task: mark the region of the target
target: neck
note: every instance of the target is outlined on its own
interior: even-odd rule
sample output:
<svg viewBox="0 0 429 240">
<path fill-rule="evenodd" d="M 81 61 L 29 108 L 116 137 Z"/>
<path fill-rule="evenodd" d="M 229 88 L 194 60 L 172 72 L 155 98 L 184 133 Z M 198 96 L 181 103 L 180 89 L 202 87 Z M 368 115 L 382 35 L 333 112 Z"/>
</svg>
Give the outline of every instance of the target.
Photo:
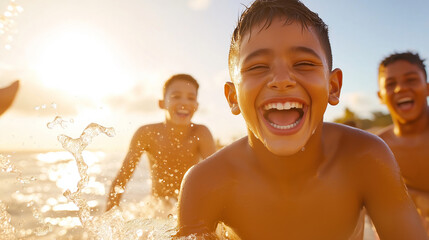
<svg viewBox="0 0 429 240">
<path fill-rule="evenodd" d="M 427 108 L 426 111 L 417 119 L 411 122 L 401 123 L 399 120 L 395 119 L 393 120 L 394 124 L 394 134 L 397 136 L 406 136 L 421 135 L 422 132 L 426 131 L 427 128 L 428 130 L 429 122 L 429 112 Z"/>
</svg>

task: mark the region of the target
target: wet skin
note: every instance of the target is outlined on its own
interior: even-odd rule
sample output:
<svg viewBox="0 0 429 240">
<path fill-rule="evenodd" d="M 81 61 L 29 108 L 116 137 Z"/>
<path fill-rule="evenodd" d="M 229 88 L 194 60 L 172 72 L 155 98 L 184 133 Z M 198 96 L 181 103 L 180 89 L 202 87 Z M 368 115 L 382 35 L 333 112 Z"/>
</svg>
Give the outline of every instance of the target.
<svg viewBox="0 0 429 240">
<path fill-rule="evenodd" d="M 241 43 L 238 69 L 233 83 L 226 83 L 225 95 L 234 114 L 242 114 L 246 122 L 248 135 L 219 151 L 204 161 L 192 167 L 185 176 L 179 199 L 178 228 L 177 236 L 213 234 L 218 223 L 223 222 L 228 226 L 242 239 L 348 239 L 353 233 L 363 206 L 367 209 L 382 239 L 427 239 L 417 213 L 407 193 L 392 153 L 383 141 L 374 135 L 345 126 L 323 122 L 323 115 L 327 104 L 337 104 L 343 77 L 339 68 L 331 71 L 327 67 L 326 58 L 317 37 L 311 29 L 304 29 L 297 23 L 286 24 L 277 18 L 268 29 L 261 29 L 257 26 L 253 29 L 251 38 L 245 36 Z M 275 102 L 287 105 L 295 104 L 299 109 L 291 109 L 284 112 L 270 109 Z"/>
<path fill-rule="evenodd" d="M 429 154 L 429 112 L 427 104 L 427 97 L 429 92 L 427 83 L 423 72 L 415 65 L 403 60 L 399 60 L 386 66 L 384 70 L 380 73 L 379 84 L 380 89 L 379 94 L 380 99 L 388 108 L 391 114 L 394 124 L 383 130 L 379 135 L 389 146 L 393 152 L 400 168 L 403 177 L 413 199 L 420 211 L 423 218 L 429 218 L 429 162 L 428 158 Z M 426 219 L 425 223 L 429 235 L 429 220 Z"/>
<path fill-rule="evenodd" d="M 198 106 L 196 99 L 197 90 L 194 85 L 190 84 L 186 81 L 179 80 L 173 82 L 166 91 L 166 95 L 164 99 L 160 101 L 160 107 L 165 110 L 165 117 L 166 121 L 162 123 L 149 124 L 141 127 L 136 131 L 133 137 L 127 154 L 120 170 L 111 187 L 107 206 L 107 210 L 111 209 L 113 206 L 118 205 L 122 195 L 121 193 L 115 193 L 115 187 L 118 186 L 124 188 L 131 177 L 143 153 L 146 153 L 149 160 L 152 184 L 152 195 L 156 198 L 168 200 L 170 199 L 177 200 L 181 182 L 184 174 L 189 168 L 203 159 L 211 155 L 215 150 L 215 146 L 213 138 L 208 128 L 203 125 L 195 124 L 191 123 L 191 119 Z"/>
</svg>

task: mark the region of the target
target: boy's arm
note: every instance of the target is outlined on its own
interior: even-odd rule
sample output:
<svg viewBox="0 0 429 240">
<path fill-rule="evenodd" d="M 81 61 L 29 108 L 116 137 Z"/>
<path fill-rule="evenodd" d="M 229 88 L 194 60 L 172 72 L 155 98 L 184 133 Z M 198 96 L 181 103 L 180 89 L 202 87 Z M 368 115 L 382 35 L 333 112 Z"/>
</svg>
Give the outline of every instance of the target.
<svg viewBox="0 0 429 240">
<path fill-rule="evenodd" d="M 366 166 L 361 170 L 365 171 L 364 192 L 364 202 L 368 213 L 372 220 L 380 239 L 386 239 L 390 240 L 411 239 L 417 240 L 422 239 L 428 239 L 422 223 L 415 207 L 408 194 L 407 190 L 399 172 L 399 168 L 396 163 L 394 156 L 385 143 L 380 141 L 380 144 L 372 144 L 369 151 L 374 154 L 363 161 Z"/>
<path fill-rule="evenodd" d="M 173 239 L 193 235 L 197 237 L 196 239 L 216 239 L 215 231 L 218 223 L 221 219 L 222 211 L 226 206 L 226 197 L 228 194 L 228 185 L 225 180 L 225 175 L 227 171 L 223 171 L 209 162 L 214 159 L 209 158 L 192 167 L 186 174 L 182 182 L 178 206 L 178 217 L 177 232 Z"/>
<path fill-rule="evenodd" d="M 126 185 L 131 177 L 133 173 L 135 168 L 140 160 L 140 158 L 147 145 L 144 141 L 147 141 L 145 137 L 142 137 L 144 134 L 141 127 L 141 129 L 137 130 L 132 139 L 129 148 L 128 152 L 116 177 L 112 182 L 110 189 L 106 206 L 106 211 L 109 211 L 113 206 L 118 206 L 123 193 L 125 190 Z"/>
<path fill-rule="evenodd" d="M 201 125 L 198 132 L 199 144 L 199 151 L 202 159 L 205 159 L 211 155 L 216 151 L 216 147 L 215 142 L 211 133 L 209 129 L 205 126 Z"/>
</svg>

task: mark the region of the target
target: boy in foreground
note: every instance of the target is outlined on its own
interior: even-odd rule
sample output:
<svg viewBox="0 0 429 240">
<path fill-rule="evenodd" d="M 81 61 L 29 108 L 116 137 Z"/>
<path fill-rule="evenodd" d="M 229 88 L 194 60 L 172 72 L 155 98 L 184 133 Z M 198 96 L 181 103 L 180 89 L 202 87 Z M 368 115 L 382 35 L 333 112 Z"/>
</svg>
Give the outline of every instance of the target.
<svg viewBox="0 0 429 240">
<path fill-rule="evenodd" d="M 201 160 L 209 156 L 215 152 L 215 144 L 212 135 L 206 126 L 192 123 L 191 120 L 198 106 L 197 97 L 197 93 L 199 86 L 197 82 L 192 76 L 185 74 L 174 75 L 165 82 L 163 90 L 163 99 L 159 101 L 159 107 L 165 111 L 165 121 L 163 122 L 146 125 L 139 128 L 135 133 L 132 139 L 127 155 L 117 176 L 112 183 L 108 199 L 106 211 L 119 204 L 121 197 L 126 185 L 131 177 L 143 153 L 145 152 L 149 160 L 152 184 L 152 195 L 155 199 L 166 200 L 166 202 L 177 201 L 181 181 L 186 171 L 192 166 Z"/>
<path fill-rule="evenodd" d="M 429 236 L 429 111 L 427 102 L 427 98 L 429 94 L 429 85 L 427 82 L 427 75 L 424 62 L 417 53 L 404 52 L 393 54 L 385 58 L 379 65 L 379 90 L 378 95 L 382 103 L 386 105 L 392 117 L 393 124 L 382 130 L 379 135 L 389 146 L 393 152 L 411 196 L 419 210 Z"/>
<path fill-rule="evenodd" d="M 229 68 L 232 81 L 225 84 L 225 95 L 233 114 L 243 114 L 248 130 L 248 136 L 236 141 L 190 169 L 184 178 L 179 199 L 178 223 L 176 237 L 195 235 L 201 239 L 215 239 L 215 229 L 219 223 L 224 224 L 243 240 L 259 239 L 348 239 L 353 234 L 363 206 L 371 217 L 382 239 L 427 239 L 420 219 L 403 183 L 393 155 L 385 143 L 375 135 L 342 125 L 322 122 L 327 104 L 336 105 L 339 101 L 342 79 L 341 69 L 332 69 L 332 59 L 327 27 L 318 16 L 297 0 L 257 0 L 243 13 L 233 34 L 229 53 Z"/>
</svg>

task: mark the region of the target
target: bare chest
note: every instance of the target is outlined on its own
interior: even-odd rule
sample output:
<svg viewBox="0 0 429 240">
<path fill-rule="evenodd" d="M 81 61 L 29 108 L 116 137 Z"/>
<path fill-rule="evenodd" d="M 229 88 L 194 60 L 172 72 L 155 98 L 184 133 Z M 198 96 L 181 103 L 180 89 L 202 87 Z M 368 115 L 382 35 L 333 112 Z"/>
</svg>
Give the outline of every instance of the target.
<svg viewBox="0 0 429 240">
<path fill-rule="evenodd" d="M 406 144 L 389 144 L 391 149 L 394 154 L 400 168 L 402 176 L 403 176 L 407 184 L 412 187 L 423 190 L 429 190 L 429 141 L 413 141 Z"/>
<path fill-rule="evenodd" d="M 283 187 L 253 175 L 253 178 L 242 179 L 243 181 L 238 183 L 231 197 L 231 204 L 225 214 L 227 225 L 231 225 L 243 239 L 287 239 L 321 239 L 347 239 L 353 232 L 360 214 L 362 204 L 358 195 L 344 178 L 314 179 L 308 182 L 290 187 Z"/>
<path fill-rule="evenodd" d="M 173 169 L 179 171 L 187 170 L 191 166 L 199 161 L 200 157 L 198 146 L 198 140 L 199 140 L 196 136 L 184 137 L 176 137 L 159 135 L 152 138 L 150 145 L 146 152 L 148 154 L 151 165 L 154 168 L 166 168 Z"/>
</svg>

